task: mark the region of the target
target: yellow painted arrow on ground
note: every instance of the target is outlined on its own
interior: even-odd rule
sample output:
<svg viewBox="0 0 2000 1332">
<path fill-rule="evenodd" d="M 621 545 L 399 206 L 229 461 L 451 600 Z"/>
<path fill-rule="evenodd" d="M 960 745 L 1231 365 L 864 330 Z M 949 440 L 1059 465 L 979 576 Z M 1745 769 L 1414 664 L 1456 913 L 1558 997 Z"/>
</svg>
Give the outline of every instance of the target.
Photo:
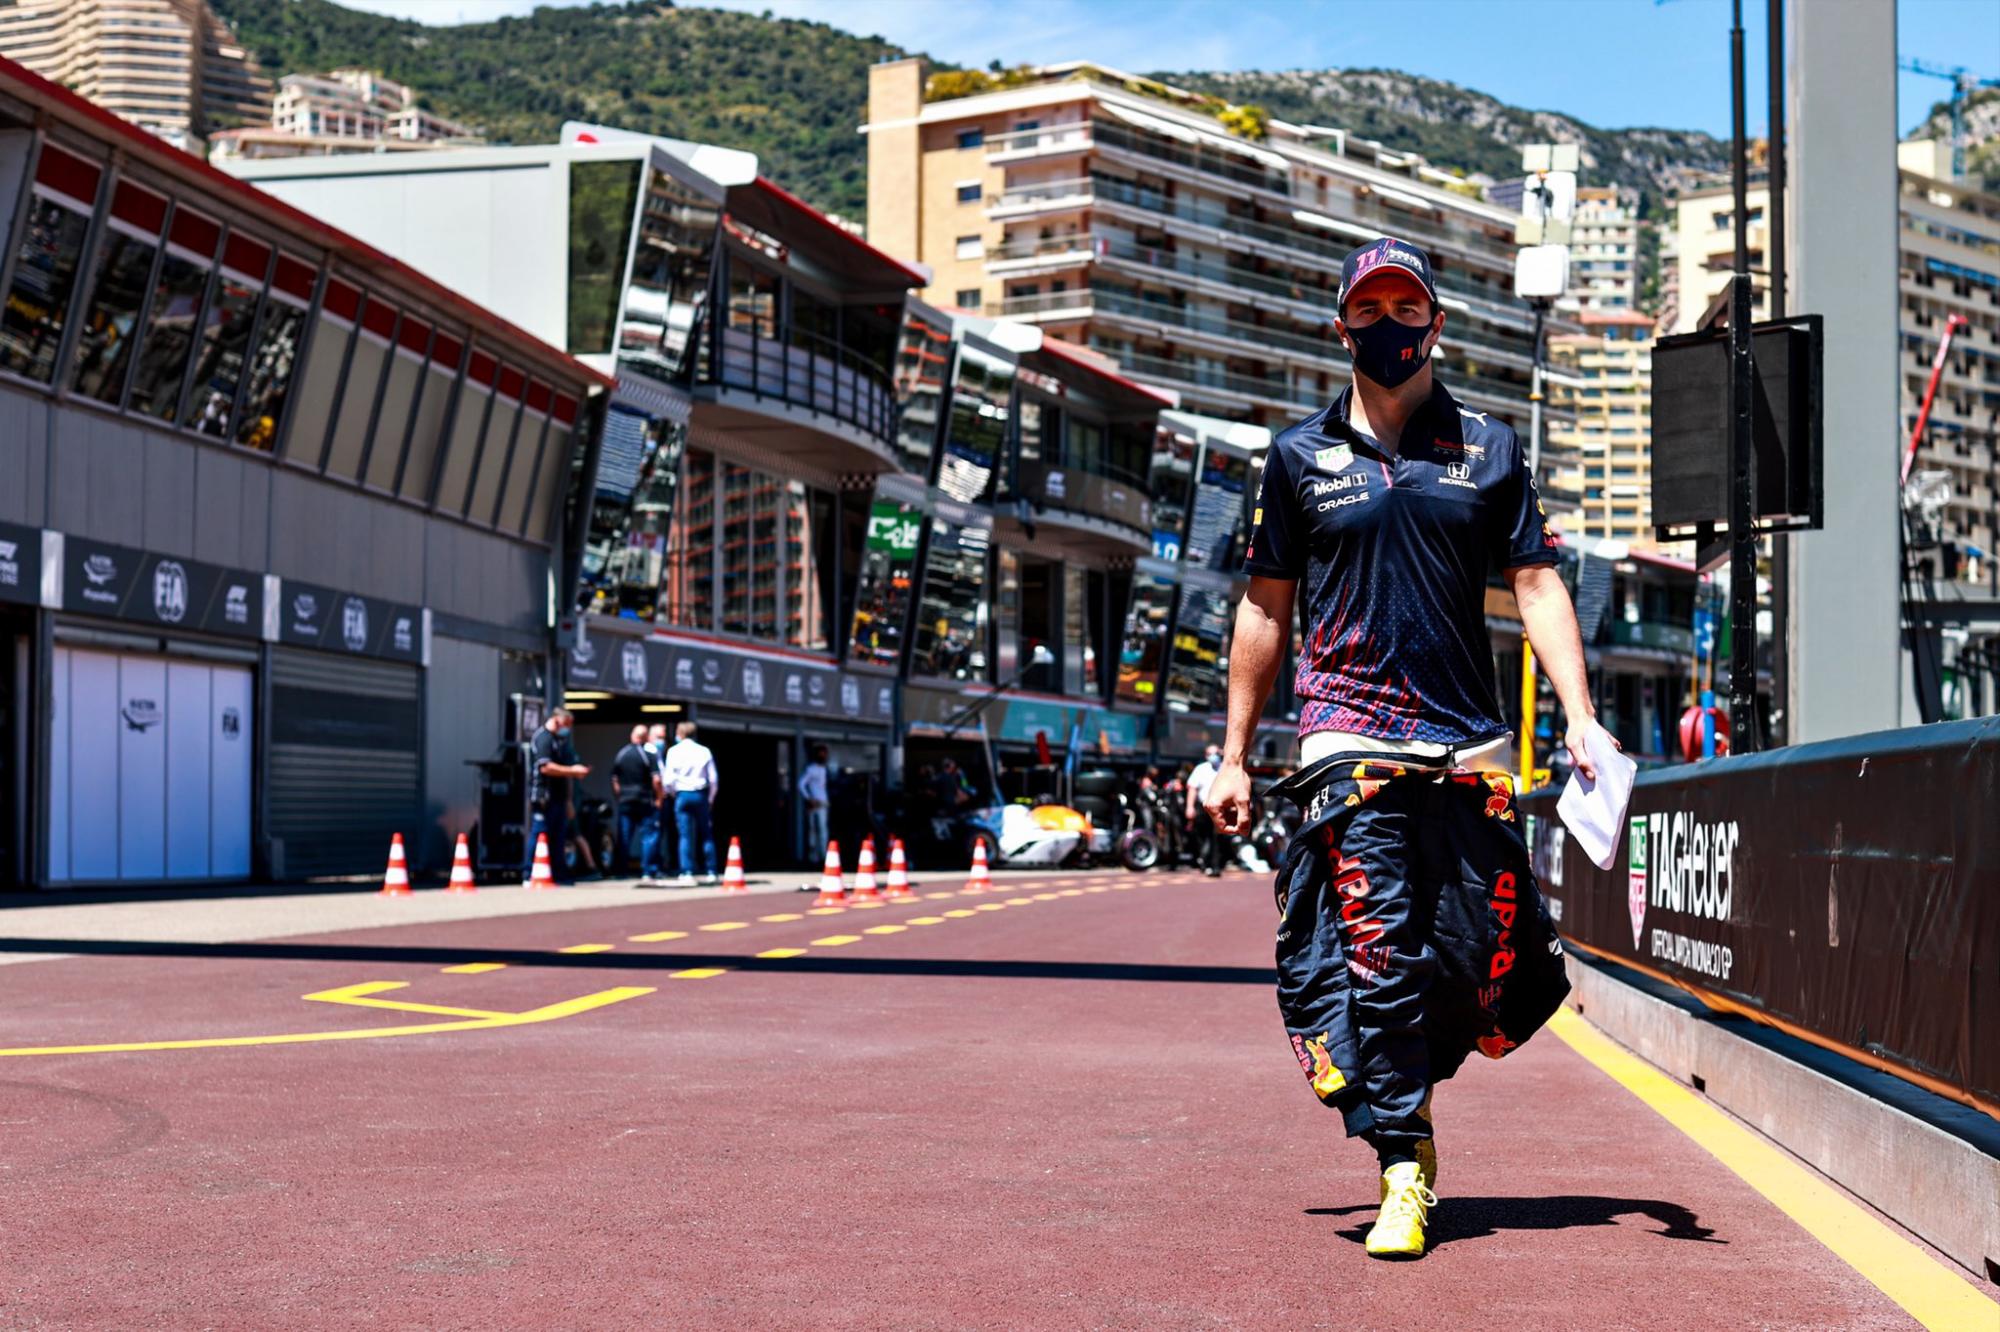
<svg viewBox="0 0 2000 1332">
<path fill-rule="evenodd" d="M 173 1040 L 0 1049 L 0 1057 L 122 1053 L 276 1045 L 386 1038 L 531 1025 L 561 1019 L 655 992 L 652 987 L 618 987 L 516 1013 L 446 1007 L 370 996 L 405 987 L 408 982 L 374 981 L 304 995 L 307 1000 L 451 1017 L 458 1020 L 394 1027 Z"/>
</svg>

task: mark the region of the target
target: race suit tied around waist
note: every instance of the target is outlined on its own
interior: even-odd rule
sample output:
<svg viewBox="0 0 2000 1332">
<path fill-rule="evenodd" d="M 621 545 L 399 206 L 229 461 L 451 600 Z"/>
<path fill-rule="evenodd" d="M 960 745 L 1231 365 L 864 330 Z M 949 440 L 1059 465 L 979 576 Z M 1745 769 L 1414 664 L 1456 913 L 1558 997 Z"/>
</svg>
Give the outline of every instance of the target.
<svg viewBox="0 0 2000 1332">
<path fill-rule="evenodd" d="M 1420 1110 L 1431 1086 L 1451 1076 L 1472 1050 L 1497 1059 L 1528 1039 L 1553 1013 L 1569 990 L 1560 942 L 1532 875 L 1509 778 L 1396 756 L 1332 755 L 1296 772 L 1271 790 L 1299 805 L 1304 817 L 1276 879 L 1278 1000 L 1294 1053 L 1319 1099 L 1343 1113 L 1348 1132 L 1377 1140 L 1431 1136 Z"/>
</svg>

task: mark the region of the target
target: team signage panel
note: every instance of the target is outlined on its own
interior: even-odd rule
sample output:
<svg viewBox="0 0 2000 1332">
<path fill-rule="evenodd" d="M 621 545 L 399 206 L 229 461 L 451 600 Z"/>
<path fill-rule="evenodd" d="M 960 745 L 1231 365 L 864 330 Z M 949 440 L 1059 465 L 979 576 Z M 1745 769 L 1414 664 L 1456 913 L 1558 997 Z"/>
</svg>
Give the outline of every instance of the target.
<svg viewBox="0 0 2000 1332">
<path fill-rule="evenodd" d="M 260 638 L 263 624 L 263 584 L 262 575 L 65 535 L 63 543 L 63 609 L 94 614 L 155 626 L 187 629 L 250 639 Z"/>
<path fill-rule="evenodd" d="M 422 664 L 422 609 L 287 579 L 281 583 L 279 614 L 279 641 L 293 645 Z"/>
<path fill-rule="evenodd" d="M 569 653 L 569 684 L 626 694 L 701 701 L 725 705 L 885 724 L 893 719 L 893 684 L 887 680 L 847 673 L 825 666 L 752 657 L 684 643 L 598 634 L 584 640 Z"/>
<path fill-rule="evenodd" d="M 9 523 L 0 523 L 0 601 L 34 604 L 39 600 L 41 577 L 42 532 L 38 529 Z"/>
</svg>

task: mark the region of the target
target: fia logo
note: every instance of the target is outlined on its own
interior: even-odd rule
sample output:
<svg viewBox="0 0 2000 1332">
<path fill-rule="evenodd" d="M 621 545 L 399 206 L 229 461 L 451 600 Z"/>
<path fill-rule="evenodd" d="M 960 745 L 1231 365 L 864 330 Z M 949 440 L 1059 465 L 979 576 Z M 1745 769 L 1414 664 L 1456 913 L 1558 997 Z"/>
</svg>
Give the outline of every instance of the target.
<svg viewBox="0 0 2000 1332">
<path fill-rule="evenodd" d="M 644 646 L 640 642 L 632 641 L 624 644 L 621 649 L 620 662 L 621 676 L 626 688 L 634 692 L 645 692 L 648 681 L 648 671 Z"/>
<path fill-rule="evenodd" d="M 365 651 L 368 639 L 368 617 L 366 603 L 357 597 L 347 597 L 342 606 L 342 630 L 344 643 L 348 650 L 356 653 Z"/>
<path fill-rule="evenodd" d="M 760 705 L 764 698 L 764 683 L 761 665 L 754 661 L 745 663 L 742 676 L 743 690 L 746 702 L 752 706 Z"/>
<path fill-rule="evenodd" d="M 841 682 L 840 699 L 843 713 L 850 716 L 857 715 L 860 710 L 860 689 L 858 680 L 844 677 Z"/>
<path fill-rule="evenodd" d="M 156 565 L 153 582 L 153 603 L 156 617 L 165 623 L 179 623 L 186 615 L 188 598 L 188 582 L 184 567 L 177 561 L 163 560 Z"/>
<path fill-rule="evenodd" d="M 240 738 L 241 730 L 241 715 L 238 709 L 230 707 L 224 709 L 220 716 L 220 730 L 224 739 L 233 741 Z"/>
</svg>

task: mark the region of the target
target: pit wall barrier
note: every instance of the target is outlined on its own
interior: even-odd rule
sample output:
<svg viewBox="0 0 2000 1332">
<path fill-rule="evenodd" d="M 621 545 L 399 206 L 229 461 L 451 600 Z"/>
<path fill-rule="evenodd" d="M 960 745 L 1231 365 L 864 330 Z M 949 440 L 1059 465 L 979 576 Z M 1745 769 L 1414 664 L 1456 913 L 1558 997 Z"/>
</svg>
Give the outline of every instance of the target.
<svg viewBox="0 0 2000 1332">
<path fill-rule="evenodd" d="M 1570 839 L 1555 812 L 1555 787 L 1521 798 L 1536 870 L 1563 935 L 1582 948 L 1679 984 L 1711 1006 L 1744 1014 L 2000 1118 L 2000 743 L 2000 718 L 1985 718 L 1853 737 L 1657 770 L 1640 775 L 1612 871 L 1599 870 Z"/>
</svg>

